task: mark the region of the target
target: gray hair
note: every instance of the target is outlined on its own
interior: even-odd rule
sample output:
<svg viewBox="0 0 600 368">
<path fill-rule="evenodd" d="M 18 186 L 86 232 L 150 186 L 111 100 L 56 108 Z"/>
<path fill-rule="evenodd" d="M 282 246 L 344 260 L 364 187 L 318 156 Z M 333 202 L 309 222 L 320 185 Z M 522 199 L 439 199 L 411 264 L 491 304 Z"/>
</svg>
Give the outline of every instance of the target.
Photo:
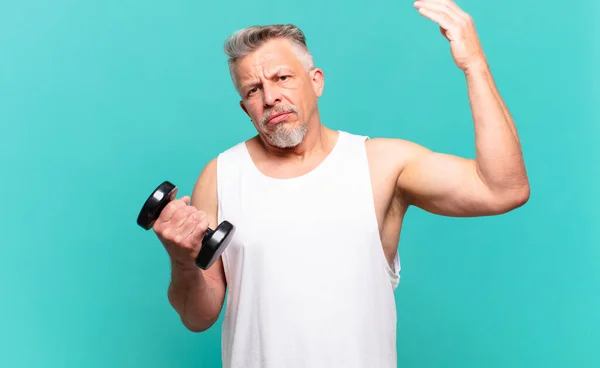
<svg viewBox="0 0 600 368">
<path fill-rule="evenodd" d="M 275 25 L 257 26 L 252 26 L 236 31 L 225 40 L 224 51 L 229 58 L 228 63 L 230 74 L 235 84 L 234 70 L 235 64 L 238 59 L 247 55 L 254 51 L 268 41 L 275 38 L 281 38 L 289 40 L 294 47 L 294 52 L 306 70 L 309 71 L 314 68 L 314 62 L 311 54 L 308 48 L 305 36 L 301 29 L 292 24 L 273 24 Z"/>
</svg>

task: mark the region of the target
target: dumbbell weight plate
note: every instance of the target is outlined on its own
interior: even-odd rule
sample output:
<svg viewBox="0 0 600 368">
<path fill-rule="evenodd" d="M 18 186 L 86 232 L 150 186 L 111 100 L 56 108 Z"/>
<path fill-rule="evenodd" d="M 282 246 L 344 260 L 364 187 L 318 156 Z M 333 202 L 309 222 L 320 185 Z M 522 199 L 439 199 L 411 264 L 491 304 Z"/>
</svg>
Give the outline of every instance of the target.
<svg viewBox="0 0 600 368">
<path fill-rule="evenodd" d="M 173 200 L 177 192 L 177 187 L 173 184 L 167 181 L 165 181 L 157 187 L 153 193 L 148 198 L 144 204 L 137 218 L 137 224 L 147 230 L 151 229 L 163 210 L 169 202 Z"/>
<path fill-rule="evenodd" d="M 235 227 L 227 221 L 222 221 L 215 230 L 207 229 L 203 239 L 202 246 L 196 260 L 196 265 L 203 269 L 209 268 L 218 258 L 231 240 L 235 232 Z"/>
</svg>

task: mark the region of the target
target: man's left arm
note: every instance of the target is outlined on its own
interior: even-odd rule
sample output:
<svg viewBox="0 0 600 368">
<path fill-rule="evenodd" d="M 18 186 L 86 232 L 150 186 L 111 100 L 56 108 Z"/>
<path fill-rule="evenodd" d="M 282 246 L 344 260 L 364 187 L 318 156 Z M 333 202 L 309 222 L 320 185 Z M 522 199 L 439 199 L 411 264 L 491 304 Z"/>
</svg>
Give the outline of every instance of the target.
<svg viewBox="0 0 600 368">
<path fill-rule="evenodd" d="M 496 87 L 482 49 L 471 17 L 450 0 L 424 0 L 415 2 L 415 6 L 423 16 L 430 19 L 438 24 L 443 35 L 449 40 L 452 55 L 456 64 L 465 74 L 475 133 L 475 146 L 476 158 L 472 160 L 451 155 L 433 152 L 414 144 L 408 144 L 409 149 L 405 151 L 407 159 L 398 178 L 398 186 L 404 192 L 409 203 L 434 213 L 451 216 L 480 216 L 504 213 L 525 204 L 529 197 L 529 185 L 519 138 L 513 120 Z"/>
</svg>

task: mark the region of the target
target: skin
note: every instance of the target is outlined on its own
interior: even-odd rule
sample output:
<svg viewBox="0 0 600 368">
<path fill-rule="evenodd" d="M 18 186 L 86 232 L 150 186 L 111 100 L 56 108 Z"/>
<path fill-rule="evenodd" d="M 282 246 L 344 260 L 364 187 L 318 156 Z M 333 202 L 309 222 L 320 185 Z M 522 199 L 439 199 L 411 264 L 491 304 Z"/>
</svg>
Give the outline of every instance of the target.
<svg viewBox="0 0 600 368">
<path fill-rule="evenodd" d="M 502 214 L 524 205 L 529 198 L 530 190 L 519 139 L 514 123 L 495 85 L 471 17 L 450 0 L 424 0 L 413 3 L 418 12 L 438 25 L 441 33 L 448 40 L 454 63 L 464 74 L 471 106 L 475 137 L 476 159 L 469 159 L 432 151 L 415 143 L 395 138 L 374 138 L 365 142 L 369 162 L 377 218 L 385 254 L 390 265 L 396 254 L 405 213 L 410 206 L 415 206 L 435 214 L 459 217 L 486 216 Z M 324 73 L 318 68 L 307 71 L 297 57 L 292 46 L 287 40 L 273 39 L 238 62 L 235 71 L 241 107 L 253 122 L 258 134 L 246 143 L 252 159 L 259 170 L 271 177 L 290 178 L 305 174 L 319 165 L 334 147 L 338 133 L 321 124 L 317 102 L 324 89 Z M 204 331 L 215 323 L 223 305 L 227 285 L 221 258 L 209 270 L 203 271 L 194 266 L 206 226 L 217 227 L 216 159 L 212 159 L 200 175 L 190 198 L 186 196 L 171 202 L 163 211 L 153 228 L 170 256 L 172 267 L 172 281 L 169 288 L 169 300 L 187 328 L 193 331 Z M 305 126 L 306 134 L 299 144 L 284 148 L 276 146 L 270 138 L 278 128 L 288 132 Z M 279 111 L 290 111 L 290 106 L 294 112 L 288 114 L 276 124 L 264 124 L 265 120 Z"/>
</svg>

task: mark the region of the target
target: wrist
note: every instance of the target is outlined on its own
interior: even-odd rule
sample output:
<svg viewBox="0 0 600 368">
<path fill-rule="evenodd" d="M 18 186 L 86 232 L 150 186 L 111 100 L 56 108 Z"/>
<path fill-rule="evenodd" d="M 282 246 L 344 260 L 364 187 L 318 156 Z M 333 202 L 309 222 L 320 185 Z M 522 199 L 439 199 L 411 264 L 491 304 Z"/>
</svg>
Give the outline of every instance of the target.
<svg viewBox="0 0 600 368">
<path fill-rule="evenodd" d="M 489 72 L 489 65 L 484 57 L 481 57 L 474 60 L 467 64 L 463 70 L 466 76 L 478 76 L 487 75 Z"/>
<path fill-rule="evenodd" d="M 201 273 L 201 271 L 196 265 L 194 262 L 183 262 L 179 260 L 173 259 L 171 259 L 171 266 L 173 271 L 176 272 L 184 274 L 194 274 Z"/>
</svg>

